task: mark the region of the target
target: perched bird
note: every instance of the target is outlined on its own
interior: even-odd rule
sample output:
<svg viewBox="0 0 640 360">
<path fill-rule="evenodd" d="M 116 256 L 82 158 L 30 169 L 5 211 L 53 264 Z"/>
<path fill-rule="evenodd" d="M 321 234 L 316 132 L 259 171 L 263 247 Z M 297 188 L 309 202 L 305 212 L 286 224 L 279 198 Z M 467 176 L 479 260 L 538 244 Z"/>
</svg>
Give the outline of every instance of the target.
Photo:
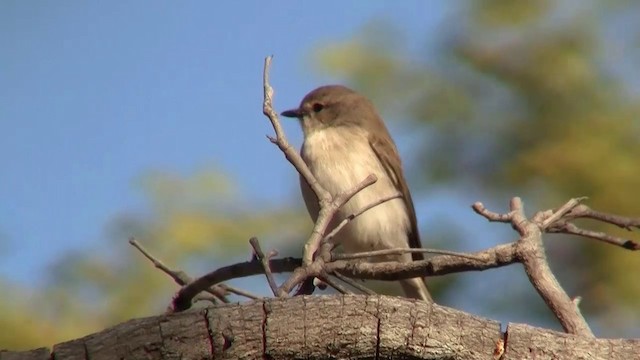
<svg viewBox="0 0 640 360">
<path fill-rule="evenodd" d="M 317 88 L 304 97 L 298 108 L 282 112 L 281 116 L 298 118 L 304 134 L 301 156 L 321 186 L 333 195 L 353 188 L 372 173 L 378 178 L 377 182 L 358 193 L 339 210 L 332 222 L 332 226 L 371 203 L 399 192 L 403 196 L 373 207 L 350 222 L 334 237 L 333 242 L 342 246 L 345 253 L 352 253 L 397 248 L 420 248 L 421 246 L 413 202 L 402 169 L 401 161 L 394 142 L 372 103 L 367 98 L 344 86 L 330 85 Z M 406 297 L 432 301 L 423 278 L 413 278 L 400 281 Z M 300 180 L 301 191 L 310 216 L 316 222 L 319 212 L 318 199 L 302 176 Z M 370 261 L 398 260 L 405 262 L 424 258 L 422 254 L 406 254 L 371 258 Z"/>
</svg>

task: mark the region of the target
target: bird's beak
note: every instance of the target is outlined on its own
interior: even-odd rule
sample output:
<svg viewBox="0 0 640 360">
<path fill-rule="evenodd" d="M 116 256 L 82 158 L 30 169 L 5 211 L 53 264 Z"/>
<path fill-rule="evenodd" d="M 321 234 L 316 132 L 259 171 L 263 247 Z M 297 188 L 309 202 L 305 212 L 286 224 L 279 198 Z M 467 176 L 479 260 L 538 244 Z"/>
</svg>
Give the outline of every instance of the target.
<svg viewBox="0 0 640 360">
<path fill-rule="evenodd" d="M 292 118 L 301 118 L 303 117 L 303 113 L 301 109 L 290 109 L 292 110 L 288 110 L 281 113 L 281 116 Z"/>
</svg>

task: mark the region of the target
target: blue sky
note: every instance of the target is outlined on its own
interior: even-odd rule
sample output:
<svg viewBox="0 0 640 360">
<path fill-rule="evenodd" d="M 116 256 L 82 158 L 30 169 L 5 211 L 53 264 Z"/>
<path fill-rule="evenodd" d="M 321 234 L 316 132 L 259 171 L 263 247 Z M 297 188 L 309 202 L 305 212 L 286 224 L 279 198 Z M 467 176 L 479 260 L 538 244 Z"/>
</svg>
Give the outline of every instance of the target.
<svg viewBox="0 0 640 360">
<path fill-rule="evenodd" d="M 118 214 L 144 212 L 148 205 L 136 184 L 142 175 L 154 169 L 186 175 L 214 167 L 231 175 L 245 199 L 290 205 L 297 195 L 297 175 L 278 150 L 264 138 L 273 131 L 261 112 L 263 59 L 270 54 L 275 55 L 271 76 L 277 111 L 296 106 L 304 94 L 319 85 L 342 81 L 322 76 L 313 68 L 311 54 L 326 44 L 348 40 L 370 21 L 381 20 L 391 23 L 406 35 L 407 45 L 421 56 L 432 56 L 426 43 L 437 38 L 439 28 L 452 14 L 460 1 L 292 1 L 74 1 L 44 1 L 0 0 L 0 278 L 30 286 L 45 279 L 49 265 L 68 251 L 92 248 L 107 237 L 106 228 Z M 418 217 L 424 223 L 447 223 L 454 216 L 463 225 L 469 248 L 453 250 L 475 250 L 514 238 L 508 228 L 492 225 L 470 211 L 469 203 L 488 199 L 468 188 L 465 194 L 438 193 L 415 197 Z M 493 294 L 499 301 L 504 278 L 520 272 L 513 267 L 492 271 L 492 277 L 476 273 L 465 274 L 468 284 L 467 294 Z M 396 119 L 384 114 L 404 159 L 408 159 L 412 144 L 419 140 L 393 125 Z M 302 134 L 295 121 L 282 121 L 290 141 L 298 145 Z M 472 295 L 460 296 L 448 304 L 473 311 L 478 307 Z M 617 31 L 606 44 L 614 49 L 625 49 Z M 497 206 L 487 204 L 492 210 L 502 211 L 506 205 L 506 199 Z M 525 320 L 517 315 L 502 319 L 510 321 Z M 420 166 L 408 162 L 408 170 Z M 500 300 L 493 311 L 500 313 Z M 610 51 L 613 57 L 622 52 Z"/>
<path fill-rule="evenodd" d="M 116 214 L 144 209 L 144 199 L 134 183 L 146 170 L 164 170 L 186 174 L 215 165 L 235 178 L 244 197 L 274 202 L 290 200 L 298 179 L 280 153 L 263 136 L 273 131 L 261 112 L 263 58 L 273 53 L 272 83 L 276 91 L 276 107 L 281 110 L 297 105 L 302 95 L 318 85 L 341 80 L 324 78 L 313 70 L 310 59 L 312 50 L 331 42 L 347 40 L 371 19 L 388 20 L 408 35 L 410 45 L 421 47 L 426 34 L 434 33 L 450 9 L 445 2 L 325 1 L 321 3 L 291 1 L 183 2 L 165 1 L 143 2 L 35 2 L 4 0 L 0 5 L 0 186 L 0 277 L 21 283 L 42 278 L 49 264 L 66 251 L 87 248 L 105 238 L 105 227 Z M 296 123 L 287 122 L 284 127 L 292 143 L 299 144 L 301 135 Z M 402 153 L 407 147 L 399 144 Z"/>
</svg>

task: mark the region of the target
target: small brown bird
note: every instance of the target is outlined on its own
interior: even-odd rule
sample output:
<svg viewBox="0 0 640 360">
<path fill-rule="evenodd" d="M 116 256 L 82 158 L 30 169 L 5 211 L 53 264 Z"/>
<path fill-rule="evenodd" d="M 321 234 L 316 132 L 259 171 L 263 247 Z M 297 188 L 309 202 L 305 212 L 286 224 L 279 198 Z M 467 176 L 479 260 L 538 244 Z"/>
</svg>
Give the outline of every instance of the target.
<svg viewBox="0 0 640 360">
<path fill-rule="evenodd" d="M 298 108 L 283 112 L 282 116 L 299 118 L 304 134 L 304 142 L 301 149 L 301 156 L 321 186 L 334 195 L 351 189 L 371 174 L 377 175 L 377 182 L 358 193 L 339 210 L 332 222 L 333 227 L 345 218 L 377 200 L 400 192 L 402 197 L 388 201 L 368 210 L 346 225 L 333 239 L 334 243 L 341 245 L 346 253 L 350 253 L 406 247 L 417 248 L 421 246 L 413 202 L 402 169 L 401 161 L 394 143 L 382 120 L 371 102 L 363 96 L 344 86 L 331 85 L 317 88 L 305 96 Z M 406 296 L 427 301 L 432 301 L 423 278 L 413 278 L 400 281 Z M 312 220 L 317 221 L 319 209 L 317 198 L 302 176 L 300 182 L 302 194 Z M 407 262 L 424 258 L 422 254 L 405 254 L 400 256 L 376 257 L 370 261 L 396 260 Z"/>
</svg>

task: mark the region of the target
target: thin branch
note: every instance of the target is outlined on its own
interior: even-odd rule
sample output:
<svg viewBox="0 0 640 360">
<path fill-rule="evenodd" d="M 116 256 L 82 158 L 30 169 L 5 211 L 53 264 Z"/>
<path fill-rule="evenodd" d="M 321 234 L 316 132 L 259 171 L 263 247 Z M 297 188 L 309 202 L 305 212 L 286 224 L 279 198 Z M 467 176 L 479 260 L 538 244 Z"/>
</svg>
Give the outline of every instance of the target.
<svg viewBox="0 0 640 360">
<path fill-rule="evenodd" d="M 600 232 L 582 229 L 574 224 L 567 222 L 558 222 L 546 230 L 550 233 L 561 233 L 581 236 L 605 242 L 606 243 L 618 246 L 632 251 L 640 250 L 640 243 L 630 239 L 626 239 Z"/>
<path fill-rule="evenodd" d="M 588 218 L 611 224 L 630 231 L 634 228 L 640 229 L 640 218 L 632 218 L 611 214 L 609 214 L 593 210 L 589 207 L 583 204 L 577 206 L 569 213 L 565 217 L 566 219 L 573 218 Z"/>
<path fill-rule="evenodd" d="M 284 154 L 286 158 L 302 176 L 320 201 L 328 202 L 332 199 L 330 193 L 320 186 L 308 167 L 298 153 L 288 142 L 278 118 L 277 114 L 273 108 L 273 97 L 274 91 L 270 84 L 269 78 L 272 56 L 265 57 L 263 73 L 263 86 L 264 90 L 263 107 L 263 114 L 268 117 L 276 134 L 276 138 L 269 137 L 270 141 L 278 146 Z"/>
<path fill-rule="evenodd" d="M 291 292 L 293 288 L 301 284 L 296 293 L 296 295 L 306 293 L 301 291 L 309 291 L 316 288 L 313 284 L 313 277 L 317 277 L 321 273 L 325 263 L 322 257 L 318 257 L 316 260 L 306 265 L 303 258 L 303 266 L 296 268 L 288 279 L 278 288 L 278 297 L 286 297 Z"/>
<path fill-rule="evenodd" d="M 511 224 L 523 236 L 517 243 L 516 253 L 523 265 L 526 273 L 531 283 L 553 313 L 567 333 L 588 337 L 595 337 L 581 313 L 561 286 L 550 269 L 547 261 L 542 241 L 542 230 L 536 223 L 528 220 L 525 215 L 521 198 L 513 197 L 510 203 Z"/>
<path fill-rule="evenodd" d="M 272 272 L 270 268 L 270 258 L 263 253 L 258 240 L 256 237 L 252 237 L 249 241 L 253 249 L 257 259 L 261 263 L 266 277 L 269 285 L 274 295 L 277 296 L 278 292 L 278 287 L 275 282 Z"/>
<path fill-rule="evenodd" d="M 313 256 L 320 246 L 328 227 L 336 212 L 356 194 L 376 182 L 377 178 L 375 175 L 371 174 L 353 188 L 339 194 L 329 203 L 321 204 L 318 216 L 310 237 L 305 244 L 304 249 L 303 263 L 307 265 L 313 261 Z"/>
<path fill-rule="evenodd" d="M 326 274 L 340 273 L 351 278 L 361 279 L 398 280 L 424 276 L 435 276 L 468 271 L 481 271 L 508 265 L 518 261 L 515 255 L 516 242 L 501 245 L 481 251 L 472 253 L 470 257 L 481 259 L 480 261 L 455 256 L 439 255 L 426 260 L 403 263 L 395 261 L 391 262 L 370 263 L 357 260 L 341 260 L 324 263 L 320 261 L 315 262 L 309 266 L 303 267 L 301 259 L 290 258 L 272 259 L 270 263 L 270 268 L 273 273 L 293 272 L 291 276 L 278 290 L 278 297 L 286 296 L 295 285 L 306 279 Z M 187 310 L 191 305 L 191 301 L 195 295 L 211 286 L 233 279 L 264 274 L 264 268 L 259 260 L 254 259 L 247 262 L 234 264 L 217 269 L 197 279 L 180 289 L 172 301 L 171 311 L 177 312 Z"/>
<path fill-rule="evenodd" d="M 483 260 L 478 261 L 465 258 L 443 255 L 433 257 L 429 259 L 409 262 L 390 261 L 386 262 L 368 262 L 357 260 L 338 260 L 327 263 L 324 269 L 329 273 L 340 273 L 351 278 L 367 280 L 373 279 L 375 280 L 394 281 L 411 278 L 437 276 L 470 271 L 482 271 L 505 266 L 519 262 L 515 252 L 518 243 L 516 242 L 496 246 L 479 252 L 472 253 L 473 256 Z"/>
<path fill-rule="evenodd" d="M 164 263 L 152 255 L 138 242 L 134 238 L 130 238 L 128 242 L 134 247 L 149 260 L 152 262 L 155 267 L 162 271 L 169 276 L 174 279 L 174 281 L 180 285 L 186 284 L 192 281 L 192 280 L 185 272 L 181 271 L 175 271 L 166 266 Z"/>
<path fill-rule="evenodd" d="M 325 236 L 323 240 L 327 241 L 331 239 L 345 226 L 359 216 L 365 212 L 379 205 L 394 199 L 398 198 L 402 198 L 402 194 L 398 192 L 398 193 L 394 194 L 390 196 L 384 197 L 362 208 L 355 213 L 350 215 L 342 220 L 330 233 Z"/>
<path fill-rule="evenodd" d="M 328 275 L 324 274 L 324 276 L 317 277 L 325 283 L 332 287 L 340 293 L 343 294 L 352 294 L 354 293 L 329 277 Z"/>
<path fill-rule="evenodd" d="M 472 205 L 472 209 L 477 213 L 492 222 L 500 222 L 507 223 L 511 222 L 511 214 L 501 214 L 493 212 L 489 210 L 484 207 L 483 203 L 480 202 L 476 202 Z"/>
<path fill-rule="evenodd" d="M 269 78 L 272 56 L 265 58 L 263 73 L 263 86 L 264 90 L 263 105 L 263 114 L 268 117 L 276 134 L 275 138 L 269 137 L 272 143 L 276 144 L 283 153 L 287 159 L 304 179 L 315 194 L 319 203 L 319 214 L 310 237 L 305 244 L 304 248 L 303 263 L 308 266 L 313 260 L 313 256 L 318 249 L 333 216 L 339 208 L 358 192 L 377 181 L 377 178 L 372 174 L 365 179 L 353 189 L 337 195 L 334 197 L 325 189 L 321 186 L 299 154 L 295 150 L 288 142 L 285 136 L 277 115 L 273 108 L 273 89 L 270 84 Z"/>
<path fill-rule="evenodd" d="M 568 213 L 578 206 L 584 200 L 588 199 L 588 197 L 580 197 L 571 199 L 561 207 L 545 220 L 539 227 L 543 230 L 547 228 L 552 224 L 558 221 Z"/>
<path fill-rule="evenodd" d="M 369 295 L 376 295 L 376 292 L 368 288 L 356 280 L 350 278 L 338 272 L 331 274 L 340 280 L 353 287 L 357 289 L 363 293 Z"/>
<path fill-rule="evenodd" d="M 213 285 L 234 279 L 264 274 L 264 269 L 261 262 L 256 259 L 252 259 L 251 261 L 233 264 L 219 268 L 204 275 L 187 284 L 179 290 L 172 301 L 171 310 L 172 312 L 187 310 L 191 305 L 191 301 L 195 295 Z M 274 259 L 270 261 L 270 270 L 274 273 L 292 272 L 297 269 L 302 265 L 301 259 L 297 258 L 288 258 Z"/>
<path fill-rule="evenodd" d="M 236 295 L 245 297 L 249 299 L 255 300 L 263 298 L 262 296 L 257 295 L 245 290 L 230 286 L 226 284 L 218 284 L 217 286 L 221 287 L 223 289 L 229 293 L 232 293 Z"/>
<path fill-rule="evenodd" d="M 347 254 L 348 253 L 333 254 L 331 259 L 340 260 L 347 260 L 390 255 L 400 255 L 408 253 L 424 253 L 446 255 L 467 258 L 472 260 L 481 261 L 481 259 L 469 254 L 451 251 L 435 249 L 417 248 L 395 248 L 393 249 L 389 249 Z"/>
<path fill-rule="evenodd" d="M 183 286 L 192 282 L 192 278 L 183 271 L 179 270 L 177 271 L 171 269 L 160 260 L 147 251 L 143 246 L 132 237 L 129 240 L 129 244 L 135 248 L 149 260 L 152 262 L 155 267 L 169 276 L 179 285 Z M 227 304 L 229 301 L 226 297 L 226 291 L 218 286 L 217 285 L 202 289 L 215 297 L 220 301 Z"/>
<path fill-rule="evenodd" d="M 473 210 L 490 221 L 508 223 L 520 234 L 520 239 L 512 243 L 501 245 L 469 255 L 446 251 L 423 249 L 397 249 L 357 254 L 331 256 L 328 239 L 334 236 L 350 221 L 369 209 L 398 196 L 381 199 L 345 219 L 328 233 L 327 229 L 336 212 L 358 192 L 377 181 L 375 175 L 370 175 L 354 188 L 333 196 L 319 184 L 300 156 L 287 141 L 273 106 L 273 90 L 269 83 L 269 71 L 272 58 L 268 56 L 265 60 L 263 81 L 264 91 L 263 112 L 271 122 L 277 137 L 269 137 L 301 175 L 315 193 L 319 203 L 319 214 L 311 234 L 305 245 L 303 259 L 276 259 L 269 261 L 269 257 L 265 257 L 256 241 L 251 241 L 257 256 L 252 261 L 221 268 L 187 284 L 176 295 L 172 303 L 172 311 L 181 311 L 191 306 L 192 298 L 201 291 L 228 279 L 264 273 L 275 296 L 287 296 L 294 287 L 301 284 L 296 293 L 308 293 L 314 290 L 313 278 L 319 278 L 342 292 L 347 291 L 328 276 L 332 274 L 346 282 L 345 278 L 395 280 L 438 275 L 464 271 L 479 271 L 507 265 L 518 262 L 522 263 L 529 280 L 568 333 L 589 337 L 593 335 L 575 303 L 566 294 L 549 268 L 542 242 L 542 232 L 563 232 L 594 238 L 637 251 L 639 246 L 636 242 L 578 228 L 568 221 L 578 218 L 589 218 L 613 224 L 626 229 L 640 228 L 640 219 L 633 219 L 597 212 L 579 203 L 585 198 L 572 199 L 555 211 L 550 210 L 538 212 L 530 219 L 526 217 L 521 199 L 516 197 L 511 199 L 509 212 L 503 215 L 486 209 L 480 201 L 473 204 Z M 428 252 L 444 254 L 425 260 L 405 263 L 397 262 L 373 263 L 347 259 L 395 254 L 409 252 Z M 292 271 L 291 276 L 277 289 L 271 272 Z"/>
</svg>

